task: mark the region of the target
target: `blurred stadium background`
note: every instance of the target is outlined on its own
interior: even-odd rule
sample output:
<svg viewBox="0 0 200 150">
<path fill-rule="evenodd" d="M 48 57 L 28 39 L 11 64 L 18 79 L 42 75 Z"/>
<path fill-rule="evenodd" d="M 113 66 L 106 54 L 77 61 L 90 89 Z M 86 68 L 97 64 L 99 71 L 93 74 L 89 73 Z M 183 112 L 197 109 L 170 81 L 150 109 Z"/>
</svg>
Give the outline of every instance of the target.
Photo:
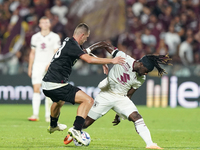
<svg viewBox="0 0 200 150">
<path fill-rule="evenodd" d="M 146 105 L 149 107 L 175 107 L 180 106 L 188 108 L 195 108 L 200 106 L 200 82 L 199 78 L 200 74 L 200 0 L 102 0 L 0 0 L 0 104 L 6 103 L 9 104 L 31 104 L 33 91 L 30 78 L 28 77 L 27 72 L 30 48 L 30 40 L 32 35 L 40 30 L 38 26 L 38 20 L 44 15 L 50 18 L 52 25 L 52 30 L 60 35 L 62 40 L 67 36 L 71 36 L 76 25 L 81 22 L 87 23 L 91 30 L 91 35 L 88 40 L 84 45 L 85 48 L 97 41 L 104 40 L 108 41 L 120 49 L 136 59 L 140 59 L 143 55 L 150 54 L 164 54 L 168 53 L 173 59 L 173 66 L 168 66 L 164 68 L 169 73 L 161 78 L 157 77 L 157 71 L 155 70 L 148 75 L 146 81 L 135 94 L 132 99 L 136 105 Z M 97 88 L 98 82 L 104 78 L 101 65 L 90 65 L 80 60 L 74 67 L 73 74 L 70 79 L 71 83 L 79 87 L 89 95 L 93 97 L 98 93 L 99 89 Z M 111 57 L 104 50 L 98 50 L 94 53 L 100 57 Z"/>
</svg>

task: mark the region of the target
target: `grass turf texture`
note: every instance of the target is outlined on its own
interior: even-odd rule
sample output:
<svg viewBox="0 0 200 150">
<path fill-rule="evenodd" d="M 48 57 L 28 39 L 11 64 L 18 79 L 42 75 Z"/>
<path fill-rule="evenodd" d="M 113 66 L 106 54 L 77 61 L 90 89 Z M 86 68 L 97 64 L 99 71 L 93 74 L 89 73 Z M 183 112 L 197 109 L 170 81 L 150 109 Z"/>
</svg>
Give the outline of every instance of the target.
<svg viewBox="0 0 200 150">
<path fill-rule="evenodd" d="M 72 125 L 76 114 L 77 105 L 64 105 L 61 111 L 59 122 L 67 125 L 68 126 L 67 130 L 50 134 L 46 131 L 49 124 L 45 122 L 44 115 L 44 105 L 41 106 L 40 111 L 40 120 L 37 122 L 31 122 L 27 120 L 27 117 L 31 116 L 32 112 L 32 105 L 10 105 L 0 104 L 0 149 L 10 150 L 14 149 L 23 150 L 30 150 L 34 149 L 41 150 L 75 150 L 73 149 L 102 150 L 106 149 L 109 150 L 145 150 L 145 143 L 135 131 L 134 124 L 124 119 L 118 126 L 112 126 L 112 122 L 114 118 L 115 114 L 112 110 L 103 117 L 98 120 L 91 126 L 88 129 L 84 130 L 90 134 L 92 141 L 88 147 L 76 147 L 73 142 L 68 145 L 63 145 L 63 140 L 67 133 L 67 131 Z M 193 109 L 187 109 L 179 107 L 174 109 L 170 108 L 149 108 L 142 106 L 138 106 L 138 110 L 143 117 L 151 133 L 153 141 L 165 149 L 182 150 L 200 150 L 200 118 L 199 116 L 200 112 L 199 108 Z"/>
</svg>

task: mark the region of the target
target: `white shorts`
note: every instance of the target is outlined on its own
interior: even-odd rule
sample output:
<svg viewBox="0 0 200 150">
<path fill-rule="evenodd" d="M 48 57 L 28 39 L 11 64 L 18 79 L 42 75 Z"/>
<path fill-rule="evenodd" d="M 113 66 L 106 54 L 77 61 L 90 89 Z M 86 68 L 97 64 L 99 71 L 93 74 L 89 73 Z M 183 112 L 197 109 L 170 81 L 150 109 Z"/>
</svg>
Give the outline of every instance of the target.
<svg viewBox="0 0 200 150">
<path fill-rule="evenodd" d="M 46 66 L 49 64 L 47 63 L 35 63 L 33 64 L 32 73 L 32 78 L 31 76 L 32 80 L 32 84 L 41 84 L 42 82 L 42 80 L 46 72 L 45 73 Z"/>
<path fill-rule="evenodd" d="M 133 112 L 135 111 L 139 112 L 138 111 L 135 105 L 127 96 L 117 95 L 112 93 L 106 92 L 100 92 L 97 96 L 94 101 L 94 103 L 88 114 L 89 117 L 95 120 L 96 120 L 107 113 L 110 109 L 112 109 L 123 119 L 128 119 L 129 115 Z"/>
</svg>

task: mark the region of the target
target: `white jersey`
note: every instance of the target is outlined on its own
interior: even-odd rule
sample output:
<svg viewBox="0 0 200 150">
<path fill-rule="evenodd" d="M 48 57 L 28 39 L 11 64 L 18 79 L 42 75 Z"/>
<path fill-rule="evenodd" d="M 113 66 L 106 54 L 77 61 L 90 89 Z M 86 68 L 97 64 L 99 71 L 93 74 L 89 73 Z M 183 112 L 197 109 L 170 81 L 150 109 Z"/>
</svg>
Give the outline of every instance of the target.
<svg viewBox="0 0 200 150">
<path fill-rule="evenodd" d="M 48 35 L 44 36 L 40 33 L 42 32 L 37 32 L 39 33 L 34 34 L 31 39 L 31 48 L 34 49 L 35 49 L 35 56 L 34 63 L 49 63 L 54 55 L 55 49 L 58 49 L 60 47 L 60 43 L 61 44 L 59 35 L 53 32 L 50 32 Z"/>
<path fill-rule="evenodd" d="M 115 94 L 126 95 L 127 93 L 131 88 L 131 87 L 135 89 L 139 88 L 144 82 L 146 78 L 146 76 L 145 75 L 141 76 L 138 75 L 137 72 L 133 72 L 133 64 L 135 60 L 136 59 L 134 59 L 128 55 L 121 51 L 118 51 L 116 55 L 116 56 L 120 56 L 124 58 L 125 58 L 125 62 L 126 62 L 123 66 L 118 64 L 114 65 L 110 71 L 107 78 L 108 78 L 108 91 Z"/>
</svg>

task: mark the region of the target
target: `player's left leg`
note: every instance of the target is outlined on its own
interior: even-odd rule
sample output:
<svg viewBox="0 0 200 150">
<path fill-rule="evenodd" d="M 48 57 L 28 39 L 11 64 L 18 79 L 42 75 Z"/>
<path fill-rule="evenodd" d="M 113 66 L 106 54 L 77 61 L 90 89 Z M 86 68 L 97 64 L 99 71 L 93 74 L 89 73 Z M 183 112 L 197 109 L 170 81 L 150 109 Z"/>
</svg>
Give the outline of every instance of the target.
<svg viewBox="0 0 200 150">
<path fill-rule="evenodd" d="M 85 141 L 82 139 L 81 135 L 81 131 L 86 118 L 89 111 L 93 104 L 94 100 L 84 92 L 80 90 L 78 90 L 78 92 L 77 90 L 75 94 L 74 101 L 75 103 L 79 103 L 80 104 L 77 110 L 77 115 L 74 122 L 73 127 L 72 127 L 68 130 L 68 134 L 78 141 L 80 144 L 85 145 L 86 145 Z"/>
<path fill-rule="evenodd" d="M 151 138 L 150 132 L 146 125 L 145 125 L 144 121 L 142 117 L 138 112 L 137 108 L 133 102 L 126 96 L 127 97 L 121 96 L 116 96 L 115 101 L 116 101 L 114 106 L 113 109 L 118 115 L 133 122 L 135 124 L 135 128 L 138 134 L 140 135 L 147 145 L 146 149 L 147 148 L 161 149 L 163 148 L 158 147 L 155 143 L 154 144 Z"/>
<path fill-rule="evenodd" d="M 150 132 L 145 123 L 144 122 L 144 121 L 141 115 L 136 111 L 135 111 L 130 114 L 128 119 L 130 119 L 128 120 L 134 122 L 135 126 L 135 128 L 137 132 L 145 142 L 147 146 L 146 147 L 146 148 L 151 149 L 164 149 L 159 147 L 159 145 L 158 147 L 156 143 L 153 143 Z"/>
<path fill-rule="evenodd" d="M 52 101 L 49 97 L 46 97 L 45 100 L 45 118 L 46 122 L 50 122 L 50 112 L 51 106 L 53 102 Z"/>
<path fill-rule="evenodd" d="M 85 129 L 91 125 L 96 121 L 88 116 L 86 118 L 82 129 Z M 64 141 L 63 141 L 65 145 L 66 145 L 72 142 L 73 138 L 73 137 L 68 134 L 64 139 Z"/>
<path fill-rule="evenodd" d="M 90 126 L 91 125 L 98 119 L 107 113 L 112 107 L 112 100 L 111 102 L 109 101 L 113 99 L 114 98 L 109 96 L 111 95 L 108 93 L 104 93 L 106 92 L 102 93 L 100 92 L 95 99 L 95 101 L 92 108 L 90 110 L 87 116 L 83 125 L 82 129 L 84 129 Z M 72 140 L 73 138 L 68 134 L 65 138 L 64 140 L 64 144 L 69 144 Z"/>
</svg>

